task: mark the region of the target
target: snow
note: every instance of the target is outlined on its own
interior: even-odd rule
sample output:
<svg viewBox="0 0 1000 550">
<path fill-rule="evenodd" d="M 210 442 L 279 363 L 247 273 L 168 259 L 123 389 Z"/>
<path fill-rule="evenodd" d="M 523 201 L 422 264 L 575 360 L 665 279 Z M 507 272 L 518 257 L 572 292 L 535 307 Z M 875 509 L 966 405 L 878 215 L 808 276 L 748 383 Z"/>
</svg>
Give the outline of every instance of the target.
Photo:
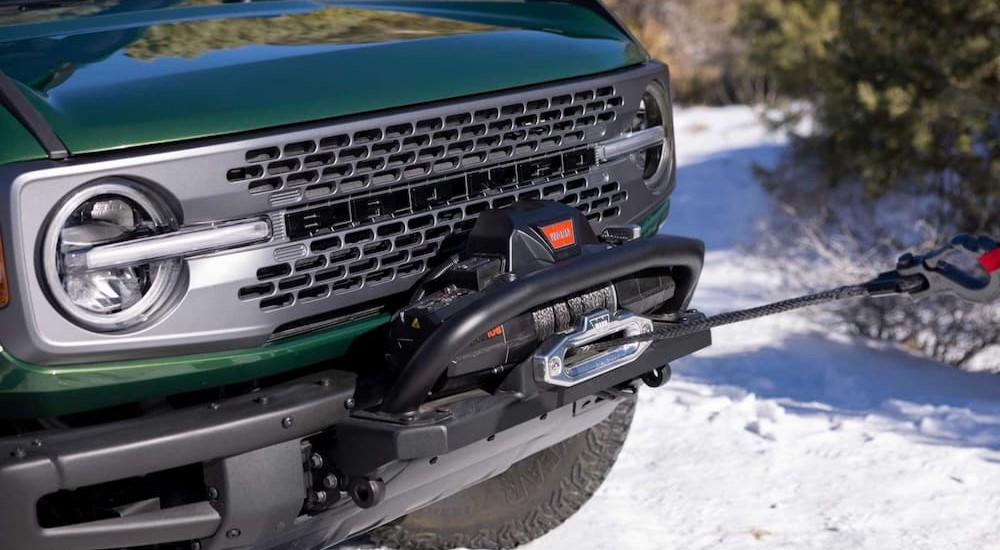
<svg viewBox="0 0 1000 550">
<path fill-rule="evenodd" d="M 525 547 L 529 550 L 566 549 L 895 549 L 1000 549 L 1000 379 L 995 375 L 962 371 L 904 353 L 895 348 L 828 332 L 817 315 L 805 312 L 763 319 L 714 331 L 714 346 L 674 365 L 674 378 L 663 389 L 643 391 L 631 434 L 617 463 L 594 498 L 564 525 Z M 771 203 L 752 176 L 752 165 L 772 165 L 785 150 L 785 139 L 768 131 L 750 107 L 684 108 L 675 114 L 679 168 L 673 211 L 662 231 L 702 238 L 710 249 L 703 279 L 693 305 L 710 313 L 787 298 L 771 263 L 746 251 L 762 221 L 773 215 Z"/>
</svg>

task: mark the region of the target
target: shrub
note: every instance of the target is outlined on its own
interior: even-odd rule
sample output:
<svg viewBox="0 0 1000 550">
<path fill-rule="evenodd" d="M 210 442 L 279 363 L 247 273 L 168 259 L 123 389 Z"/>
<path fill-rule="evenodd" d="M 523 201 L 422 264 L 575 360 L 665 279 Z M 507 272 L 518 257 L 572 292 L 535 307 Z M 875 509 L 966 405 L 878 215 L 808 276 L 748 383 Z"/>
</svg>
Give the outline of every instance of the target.
<svg viewBox="0 0 1000 550">
<path fill-rule="evenodd" d="M 1000 93 L 1000 7 L 995 0 L 944 0 L 936 2 L 914 2 L 906 0 L 747 0 L 741 16 L 740 31 L 747 39 L 751 63 L 765 72 L 783 95 L 807 99 L 819 132 L 798 143 L 798 152 L 820 160 L 821 173 L 833 184 L 861 181 L 870 196 L 901 190 L 929 192 L 939 196 L 943 205 L 954 213 L 956 228 L 971 231 L 1000 228 L 1000 115 L 997 110 Z"/>
</svg>

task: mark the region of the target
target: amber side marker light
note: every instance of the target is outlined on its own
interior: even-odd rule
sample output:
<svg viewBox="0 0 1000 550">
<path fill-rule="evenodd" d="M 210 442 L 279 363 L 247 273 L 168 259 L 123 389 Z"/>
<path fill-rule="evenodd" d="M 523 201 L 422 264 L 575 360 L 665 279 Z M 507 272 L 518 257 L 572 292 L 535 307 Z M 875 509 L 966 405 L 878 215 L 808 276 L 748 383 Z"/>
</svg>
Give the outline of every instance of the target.
<svg viewBox="0 0 1000 550">
<path fill-rule="evenodd" d="M 6 273 L 6 268 L 4 256 L 2 239 L 0 239 L 0 307 L 3 307 L 7 305 L 9 301 L 9 288 Z"/>
</svg>

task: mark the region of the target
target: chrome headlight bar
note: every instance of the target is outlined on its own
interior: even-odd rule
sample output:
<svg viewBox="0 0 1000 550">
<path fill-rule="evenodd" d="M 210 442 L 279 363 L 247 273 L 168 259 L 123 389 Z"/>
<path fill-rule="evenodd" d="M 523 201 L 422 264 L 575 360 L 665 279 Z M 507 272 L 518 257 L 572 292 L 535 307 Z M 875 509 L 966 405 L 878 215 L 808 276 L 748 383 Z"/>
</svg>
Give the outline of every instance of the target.
<svg viewBox="0 0 1000 550">
<path fill-rule="evenodd" d="M 267 241 L 271 238 L 271 227 L 267 218 L 248 221 L 232 222 L 193 228 L 183 228 L 175 232 L 110 244 L 99 245 L 84 251 L 66 253 L 63 257 L 63 263 L 67 271 L 85 271 L 134 265 L 175 258 L 188 258 L 204 254 Z"/>
<path fill-rule="evenodd" d="M 598 162 L 605 162 L 656 146 L 662 145 L 666 139 L 665 129 L 660 125 L 642 130 L 617 138 L 602 142 L 595 147 L 595 151 Z"/>
</svg>

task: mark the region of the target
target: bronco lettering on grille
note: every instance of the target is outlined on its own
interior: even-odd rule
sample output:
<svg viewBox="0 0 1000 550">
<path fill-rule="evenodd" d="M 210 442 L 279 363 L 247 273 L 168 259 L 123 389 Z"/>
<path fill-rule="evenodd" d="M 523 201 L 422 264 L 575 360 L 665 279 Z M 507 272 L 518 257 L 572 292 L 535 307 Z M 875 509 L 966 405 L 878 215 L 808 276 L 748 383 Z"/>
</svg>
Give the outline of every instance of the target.
<svg viewBox="0 0 1000 550">
<path fill-rule="evenodd" d="M 580 149 L 574 151 L 546 156 L 507 166 L 460 175 L 441 181 L 383 192 L 330 203 L 317 207 L 291 212 L 286 215 L 287 235 L 293 239 L 312 236 L 356 224 L 362 224 L 392 216 L 412 213 L 456 203 L 487 195 L 493 192 L 516 188 L 549 178 L 587 170 L 597 163 L 592 149 Z"/>
</svg>

